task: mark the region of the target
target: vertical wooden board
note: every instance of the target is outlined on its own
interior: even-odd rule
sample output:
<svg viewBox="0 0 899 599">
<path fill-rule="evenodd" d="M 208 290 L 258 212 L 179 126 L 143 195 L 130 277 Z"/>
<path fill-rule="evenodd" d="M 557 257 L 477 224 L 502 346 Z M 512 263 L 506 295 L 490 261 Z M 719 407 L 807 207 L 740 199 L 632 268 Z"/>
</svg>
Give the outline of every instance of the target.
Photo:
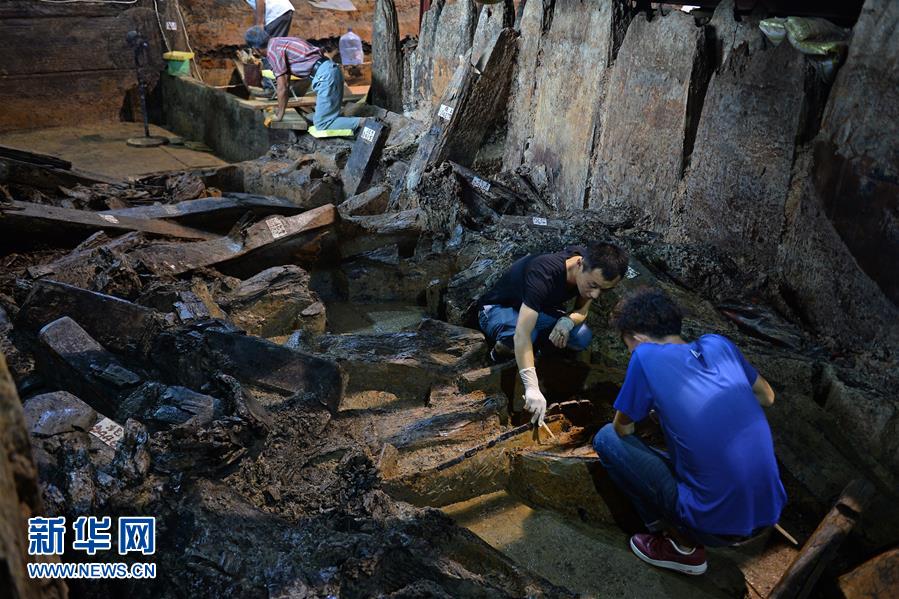
<svg viewBox="0 0 899 599">
<path fill-rule="evenodd" d="M 806 68 L 805 59 L 789 45 L 782 45 L 774 49 L 754 52 L 750 57 L 748 47 L 742 46 L 731 51 L 722 69 L 713 77 L 707 92 L 686 181 L 683 209 L 678 211 L 681 229 L 693 240 L 713 243 L 740 251 L 772 252 L 777 249 L 771 242 L 771 233 L 782 229 L 800 119 L 806 108 L 804 85 Z"/>
<path fill-rule="evenodd" d="M 523 163 L 525 150 L 532 133 L 534 122 L 533 100 L 536 90 L 535 75 L 546 21 L 552 18 L 552 7 L 551 0 L 529 0 L 525 5 L 519 29 L 520 35 L 518 42 L 519 48 L 510 91 L 508 125 L 503 161 L 504 170 L 513 170 Z"/>
<path fill-rule="evenodd" d="M 371 103 L 397 113 L 402 113 L 403 69 L 403 59 L 399 39 L 399 28 L 394 0 L 376 0 L 372 38 L 372 62 Z"/>
<path fill-rule="evenodd" d="M 541 45 L 541 55 L 536 73 L 536 87 L 533 106 L 534 120 L 532 139 L 525 153 L 525 162 L 546 165 L 558 206 L 575 209 L 584 208 L 584 198 L 590 166 L 590 160 L 601 95 L 601 84 L 612 46 L 612 21 L 614 14 L 612 2 L 596 2 L 592 0 L 556 0 L 552 18 L 552 25 Z"/>
<path fill-rule="evenodd" d="M 367 121 L 360 131 L 354 144 L 349 158 L 342 174 L 344 186 L 344 191 L 347 196 L 353 196 L 365 190 L 369 183 L 380 158 L 381 153 L 387 138 L 387 131 L 384 125 L 376 121 Z"/>
<path fill-rule="evenodd" d="M 602 111 L 601 130 L 594 158 L 590 208 L 598 210 L 602 219 L 610 224 L 631 221 L 660 232 L 668 228 L 673 200 L 677 194 L 682 172 L 688 129 L 691 94 L 704 93 L 705 87 L 699 79 L 705 57 L 705 29 L 696 26 L 692 16 L 676 11 L 666 16 L 656 16 L 650 23 L 642 13 L 631 22 L 611 72 L 609 87 Z"/>
</svg>

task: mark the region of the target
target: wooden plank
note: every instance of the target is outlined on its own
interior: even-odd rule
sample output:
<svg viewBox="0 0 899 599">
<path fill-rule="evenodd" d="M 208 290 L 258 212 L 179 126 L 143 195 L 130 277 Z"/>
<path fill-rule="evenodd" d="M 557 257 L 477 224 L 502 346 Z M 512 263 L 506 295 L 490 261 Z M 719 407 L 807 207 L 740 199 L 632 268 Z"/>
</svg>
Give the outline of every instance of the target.
<svg viewBox="0 0 899 599">
<path fill-rule="evenodd" d="M 399 27 L 394 0 L 376 0 L 372 38 L 371 103 L 397 113 L 402 113 L 403 60 L 399 37 Z"/>
<path fill-rule="evenodd" d="M 308 121 L 301 115 L 294 110 L 287 109 L 281 121 L 274 122 L 270 122 L 268 127 L 272 129 L 277 129 L 297 131 L 306 131 L 309 127 Z"/>
<path fill-rule="evenodd" d="M 65 170 L 70 170 L 72 166 L 71 162 L 58 157 L 15 148 L 7 146 L 0 145 L 0 158 L 10 158 L 17 161 L 36 165 L 50 167 Z"/>
<path fill-rule="evenodd" d="M 489 52 L 484 69 L 480 71 L 469 63 L 470 56 L 457 68 L 453 78 L 432 114 L 431 127 L 423 137 L 408 170 L 406 181 L 406 190 L 413 191 L 418 187 L 423 172 L 429 167 L 451 157 L 458 162 L 471 163 L 489 124 L 499 112 L 497 101 L 505 99 L 502 89 L 504 81 L 506 93 L 515 55 L 517 34 L 511 29 L 504 29 L 497 38 Z"/>
<path fill-rule="evenodd" d="M 272 216 L 251 226 L 236 237 L 227 236 L 193 243 L 158 243 L 129 252 L 129 256 L 152 272 L 159 274 L 178 275 L 202 267 L 215 265 L 281 249 L 311 233 L 335 223 L 336 209 L 332 204 L 328 204 L 291 217 Z"/>
<path fill-rule="evenodd" d="M 36 356 L 41 374 L 64 390 L 70 391 L 97 411 L 106 414 L 115 414 L 123 397 L 141 383 L 141 377 L 124 367 L 113 354 L 109 352 L 72 319 L 66 316 L 54 321 L 42 328 L 39 334 L 40 344 Z"/>
<path fill-rule="evenodd" d="M 202 383 L 203 372 L 221 370 L 242 382 L 284 395 L 298 394 L 309 401 L 320 403 L 336 414 L 343 398 L 345 386 L 345 375 L 340 367 L 332 360 L 293 350 L 266 340 L 213 324 L 207 324 L 166 331 L 157 338 L 151 358 L 166 378 L 187 386 L 197 386 Z"/>
<path fill-rule="evenodd" d="M 63 317 L 69 317 L 77 321 L 91 337 L 114 352 L 125 354 L 142 355 L 150 340 L 162 328 L 162 316 L 153 310 L 115 297 L 51 280 L 36 281 L 16 318 L 15 325 L 18 330 L 34 335 L 44 326 Z"/>
<path fill-rule="evenodd" d="M 267 216 L 275 214 L 292 215 L 304 211 L 288 199 L 272 196 L 238 193 L 233 193 L 221 197 L 203 198 L 188 200 L 173 204 L 159 204 L 99 212 L 100 214 L 139 219 L 171 220 L 186 225 L 199 227 L 206 230 L 220 230 L 224 227 L 228 230 L 240 216 L 249 211 L 258 216 Z"/>
<path fill-rule="evenodd" d="M 835 556 L 837 551 L 844 540 L 854 528 L 862 514 L 875 495 L 875 487 L 865 479 L 855 479 L 848 484 L 834 506 L 817 527 L 769 595 L 767 599 L 802 599 L 809 596 L 824 569 Z"/>
<path fill-rule="evenodd" d="M 24 232 L 30 237 L 42 237 L 44 242 L 50 241 L 58 243 L 68 238 L 83 239 L 86 235 L 100 230 L 113 231 L 137 231 L 164 236 L 195 240 L 206 240 L 214 238 L 213 234 L 165 221 L 134 218 L 125 216 L 119 217 L 92 212 L 24 202 L 14 200 L 0 205 L 0 230 L 5 230 L 8 237 L 21 236 Z"/>
<path fill-rule="evenodd" d="M 369 184 L 380 159 L 382 151 L 387 139 L 388 130 L 385 125 L 377 121 L 368 119 L 357 136 L 342 174 L 345 195 L 353 196 L 365 190 Z"/>
<path fill-rule="evenodd" d="M 73 187 L 79 184 L 89 186 L 99 183 L 116 184 L 121 182 L 111 178 L 77 169 L 61 168 L 49 165 L 39 164 L 35 161 L 28 161 L 18 160 L 11 157 L 0 157 L 0 183 L 12 183 L 55 192 L 61 187 Z"/>
<path fill-rule="evenodd" d="M 886 598 L 899 596 L 899 547 L 884 552 L 839 578 L 839 585 L 846 599 L 868 599 L 881 597 Z"/>
</svg>

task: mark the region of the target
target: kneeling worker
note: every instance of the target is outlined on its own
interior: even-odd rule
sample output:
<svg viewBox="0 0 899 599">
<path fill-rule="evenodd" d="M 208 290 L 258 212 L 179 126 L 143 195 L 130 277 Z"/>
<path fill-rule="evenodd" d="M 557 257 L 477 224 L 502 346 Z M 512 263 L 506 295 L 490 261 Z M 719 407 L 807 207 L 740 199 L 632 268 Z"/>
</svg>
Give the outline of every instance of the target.
<svg viewBox="0 0 899 599">
<path fill-rule="evenodd" d="M 343 98 L 344 82 L 341 68 L 325 57 L 320 49 L 299 38 L 281 37 L 270 37 L 262 27 L 255 26 L 246 31 L 245 37 L 247 44 L 269 60 L 276 82 L 277 108 L 272 121 L 282 121 L 287 106 L 289 79 L 292 74 L 300 78 L 311 78 L 311 85 L 316 94 L 316 103 L 313 122 L 318 130 L 338 129 L 355 130 L 359 125 L 361 118 L 339 116 Z"/>
<path fill-rule="evenodd" d="M 629 496 L 650 533 L 631 536 L 630 547 L 639 558 L 651 564 L 689 574 L 703 574 L 707 568 L 704 546 L 729 546 L 753 536 L 777 523 L 786 499 L 774 453 L 771 432 L 762 408 L 773 405 L 774 392 L 764 378 L 747 362 L 737 347 L 724 336 L 710 334 L 688 343 L 681 338 L 682 313 L 676 304 L 658 289 L 642 288 L 620 303 L 611 319 L 631 354 L 625 380 L 613 407 L 617 410 L 613 422 L 600 430 L 594 438 L 594 448 L 613 481 Z M 669 452 L 648 447 L 634 435 L 634 423 L 647 417 L 652 409 L 657 413 Z"/>
<path fill-rule="evenodd" d="M 514 354 L 525 391 L 525 409 L 533 414 L 531 423 L 542 424 L 546 409 L 546 400 L 540 390 L 535 368 L 534 347 L 549 343 L 558 348 L 581 351 L 587 348 L 593 336 L 584 324 L 592 301 L 599 297 L 600 293 L 616 286 L 627 272 L 628 254 L 618 246 L 608 243 L 593 243 L 586 247 L 571 247 L 556 253 L 525 256 L 513 263 L 492 288 L 478 300 L 480 329 L 494 345 L 490 356 L 494 360 Z M 563 307 L 571 298 L 576 298 L 573 311 L 568 311 Z"/>
</svg>

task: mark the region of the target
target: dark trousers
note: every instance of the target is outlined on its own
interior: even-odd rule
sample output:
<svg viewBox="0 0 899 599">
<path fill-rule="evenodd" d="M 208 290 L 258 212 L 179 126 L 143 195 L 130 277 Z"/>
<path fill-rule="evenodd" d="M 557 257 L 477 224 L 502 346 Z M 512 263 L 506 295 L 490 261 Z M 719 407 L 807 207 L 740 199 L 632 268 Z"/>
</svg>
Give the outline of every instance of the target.
<svg viewBox="0 0 899 599">
<path fill-rule="evenodd" d="M 289 32 L 292 21 L 293 11 L 288 11 L 264 26 L 264 30 L 268 33 L 270 37 L 288 37 Z"/>
</svg>

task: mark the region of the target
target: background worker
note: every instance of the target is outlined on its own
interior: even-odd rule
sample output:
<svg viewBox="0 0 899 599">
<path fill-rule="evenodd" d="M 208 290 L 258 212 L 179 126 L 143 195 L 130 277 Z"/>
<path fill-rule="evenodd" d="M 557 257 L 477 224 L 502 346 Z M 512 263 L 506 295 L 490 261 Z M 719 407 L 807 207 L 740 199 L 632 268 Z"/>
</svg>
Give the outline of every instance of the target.
<svg viewBox="0 0 899 599">
<path fill-rule="evenodd" d="M 490 357 L 495 361 L 514 354 L 525 391 L 525 409 L 533 414 L 531 422 L 542 425 L 546 409 L 546 401 L 540 389 L 535 367 L 534 346 L 550 344 L 555 347 L 578 351 L 586 349 L 592 339 L 592 333 L 584 324 L 592 301 L 604 291 L 613 288 L 625 275 L 628 263 L 627 252 L 612 243 L 592 243 L 586 247 L 576 246 L 555 253 L 526 256 L 514 262 L 490 290 L 479 299 L 479 326 L 493 346 Z M 574 297 L 575 302 L 573 311 L 567 311 L 563 306 Z"/>
<path fill-rule="evenodd" d="M 612 320 L 631 354 L 625 380 L 613 407 L 617 410 L 613 421 L 595 435 L 593 445 L 613 481 L 629 496 L 650 533 L 631 536 L 630 547 L 639 558 L 651 564 L 689 574 L 703 574 L 707 568 L 704 546 L 727 546 L 744 540 L 777 523 L 786 499 L 774 453 L 771 432 L 762 408 L 772 406 L 775 394 L 765 379 L 750 365 L 731 341 L 721 335 L 704 335 L 689 344 L 681 336 L 682 313 L 676 304 L 659 290 L 646 288 L 635 292 L 617 305 Z M 652 409 L 657 413 L 669 453 L 649 447 L 634 435 L 634 423 L 645 418 Z"/>
<path fill-rule="evenodd" d="M 294 8 L 289 0 L 246 0 L 249 5 L 254 9 L 254 26 L 263 27 L 270 37 L 287 37 L 289 34 Z"/>
<path fill-rule="evenodd" d="M 301 38 L 281 37 L 272 37 L 261 27 L 255 26 L 247 30 L 245 37 L 247 44 L 268 60 L 276 80 L 277 108 L 271 121 L 282 121 L 287 106 L 289 79 L 291 74 L 300 78 L 311 78 L 311 85 L 316 94 L 316 101 L 313 123 L 318 130 L 338 129 L 355 131 L 358 127 L 361 119 L 356 117 L 341 117 L 340 112 L 343 99 L 344 81 L 340 67 L 325 57 L 321 50 Z"/>
</svg>

